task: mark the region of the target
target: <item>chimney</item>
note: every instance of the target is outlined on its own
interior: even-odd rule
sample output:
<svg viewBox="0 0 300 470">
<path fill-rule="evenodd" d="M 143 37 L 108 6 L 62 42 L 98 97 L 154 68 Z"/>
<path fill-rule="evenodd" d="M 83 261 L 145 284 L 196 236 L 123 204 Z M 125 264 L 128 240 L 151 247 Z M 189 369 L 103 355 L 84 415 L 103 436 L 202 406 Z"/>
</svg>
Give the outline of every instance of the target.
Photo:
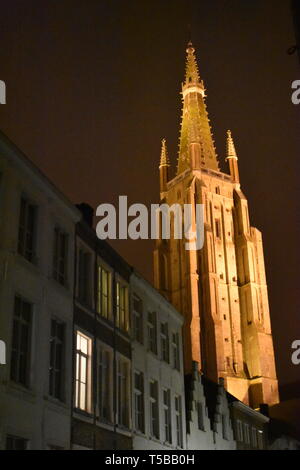
<svg viewBox="0 0 300 470">
<path fill-rule="evenodd" d="M 260 404 L 260 413 L 266 416 L 267 417 L 269 417 L 269 408 L 268 404 L 262 403 L 264 404 Z"/>
<path fill-rule="evenodd" d="M 93 225 L 94 210 L 89 204 L 82 202 L 84 203 L 76 204 L 76 206 L 80 211 L 82 214 L 83 219 L 91 228 Z"/>
</svg>

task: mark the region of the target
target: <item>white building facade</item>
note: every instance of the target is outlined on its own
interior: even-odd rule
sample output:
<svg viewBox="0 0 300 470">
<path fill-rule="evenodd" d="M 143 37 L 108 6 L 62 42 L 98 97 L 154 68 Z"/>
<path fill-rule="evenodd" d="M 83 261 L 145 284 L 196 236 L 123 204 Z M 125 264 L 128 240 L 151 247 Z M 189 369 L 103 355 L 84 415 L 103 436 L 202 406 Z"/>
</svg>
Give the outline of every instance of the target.
<svg viewBox="0 0 300 470">
<path fill-rule="evenodd" d="M 0 336 L 6 347 L 6 364 L 0 365 L 0 449 L 69 449 L 70 437 L 72 357 L 72 340 L 75 224 L 80 218 L 80 213 L 2 133 L 0 139 Z"/>
<path fill-rule="evenodd" d="M 130 279 L 131 298 L 132 363 L 133 450 L 157 450 L 186 449 L 185 405 L 182 342 L 182 330 L 183 318 L 151 285 L 134 271 Z"/>
<path fill-rule="evenodd" d="M 187 449 L 192 450 L 236 450 L 236 442 L 234 436 L 229 404 L 222 380 L 217 384 L 212 383 L 204 379 L 203 375 L 198 370 L 198 365 L 195 361 L 193 364 L 193 374 L 186 376 L 186 397 L 187 421 L 186 425 L 187 429 Z"/>
</svg>

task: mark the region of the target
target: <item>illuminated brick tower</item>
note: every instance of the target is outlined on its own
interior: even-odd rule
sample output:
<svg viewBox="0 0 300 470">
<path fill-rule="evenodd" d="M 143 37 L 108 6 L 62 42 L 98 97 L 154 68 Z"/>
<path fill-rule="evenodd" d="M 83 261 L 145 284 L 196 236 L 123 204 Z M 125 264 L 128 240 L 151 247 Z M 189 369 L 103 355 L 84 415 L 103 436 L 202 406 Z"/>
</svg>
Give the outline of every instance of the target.
<svg viewBox="0 0 300 470">
<path fill-rule="evenodd" d="M 205 226 L 204 247 L 199 251 L 186 251 L 185 240 L 158 240 L 154 255 L 154 284 L 184 316 L 185 373 L 191 373 L 192 361 L 198 361 L 200 370 L 212 380 L 216 381 L 223 376 L 228 391 L 244 402 L 256 408 L 261 403 L 273 404 L 278 402 L 278 388 L 271 330 L 261 233 L 250 225 L 247 200 L 241 190 L 239 181 L 238 160 L 230 130 L 227 136 L 227 158 L 230 174 L 222 173 L 219 169 L 216 152 L 206 109 L 204 84 L 199 75 L 193 45 L 188 43 L 185 81 L 182 86 L 183 112 L 182 116 L 177 174 L 173 179 L 169 178 L 169 162 L 165 139 L 162 144 L 160 167 L 160 200 L 168 204 L 204 204 L 204 222 Z"/>
</svg>

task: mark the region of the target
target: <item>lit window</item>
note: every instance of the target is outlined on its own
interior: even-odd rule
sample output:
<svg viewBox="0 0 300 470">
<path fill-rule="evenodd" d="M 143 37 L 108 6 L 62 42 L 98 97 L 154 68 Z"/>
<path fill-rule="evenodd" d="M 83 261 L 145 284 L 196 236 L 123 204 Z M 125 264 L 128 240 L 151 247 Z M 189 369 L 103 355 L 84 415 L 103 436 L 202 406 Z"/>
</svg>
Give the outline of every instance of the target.
<svg viewBox="0 0 300 470">
<path fill-rule="evenodd" d="M 111 311 L 111 273 L 102 266 L 98 266 L 98 272 L 97 295 L 97 311 L 102 317 L 110 319 L 112 318 Z"/>
<path fill-rule="evenodd" d="M 153 380 L 149 383 L 150 389 L 150 434 L 157 439 L 159 439 L 159 412 L 158 391 L 158 382 Z"/>
<path fill-rule="evenodd" d="M 137 431 L 144 432 L 144 378 L 142 373 L 140 372 L 135 372 L 134 377 L 134 393 L 135 415 L 135 428 Z"/>
<path fill-rule="evenodd" d="M 19 222 L 18 247 L 18 252 L 28 260 L 33 263 L 35 254 L 34 252 L 36 241 L 37 215 L 37 207 L 34 205 L 28 202 L 29 201 L 22 196 L 21 200 Z"/>
<path fill-rule="evenodd" d="M 157 317 L 156 312 L 148 312 L 148 321 L 147 325 L 148 331 L 148 348 L 152 353 L 157 354 Z"/>
<path fill-rule="evenodd" d="M 177 447 L 183 447 L 183 439 L 182 420 L 182 408 L 181 397 L 179 396 L 175 396 L 175 409 L 176 427 Z"/>
<path fill-rule="evenodd" d="M 32 304 L 31 304 L 17 296 L 15 297 L 14 306 L 13 328 L 12 337 L 11 362 L 10 376 L 13 381 L 21 384 L 27 387 L 29 386 L 30 354 L 31 350 L 30 344 L 31 340 L 32 316 Z"/>
<path fill-rule="evenodd" d="M 110 351 L 101 348 L 99 352 L 98 383 L 99 412 L 100 419 L 104 421 L 110 422 L 112 421 L 111 410 L 111 400 L 112 396 L 111 391 L 111 379 L 112 359 Z"/>
<path fill-rule="evenodd" d="M 59 228 L 55 226 L 54 235 L 54 245 L 53 268 L 53 276 L 56 281 L 63 285 L 67 285 L 67 266 L 68 244 L 68 235 Z"/>
<path fill-rule="evenodd" d="M 49 377 L 49 395 L 60 400 L 64 399 L 63 398 L 63 386 L 64 382 L 63 380 L 64 358 L 65 324 L 53 318 L 51 321 L 50 348 L 50 354 Z"/>
<path fill-rule="evenodd" d="M 169 343 L 168 328 L 168 324 L 166 323 L 161 323 L 161 330 L 160 334 L 161 340 L 161 359 L 166 362 L 168 363 L 169 361 Z"/>
<path fill-rule="evenodd" d="M 91 346 L 92 342 L 91 339 L 79 332 L 77 332 L 76 345 L 76 377 L 75 400 L 75 407 L 85 411 L 90 411 L 91 393 L 91 382 L 90 378 L 91 362 Z"/>
<path fill-rule="evenodd" d="M 163 392 L 163 400 L 164 420 L 165 442 L 170 443 L 172 443 L 172 439 L 171 420 L 171 409 L 170 390 L 168 389 L 164 389 Z"/>
<path fill-rule="evenodd" d="M 134 339 L 142 344 L 143 342 L 143 305 L 142 301 L 138 296 L 134 295 L 133 302 L 133 331 Z"/>
<path fill-rule="evenodd" d="M 129 322 L 128 301 L 128 288 L 124 285 L 119 282 L 116 282 L 116 326 L 123 330 L 127 332 L 129 331 Z"/>
</svg>

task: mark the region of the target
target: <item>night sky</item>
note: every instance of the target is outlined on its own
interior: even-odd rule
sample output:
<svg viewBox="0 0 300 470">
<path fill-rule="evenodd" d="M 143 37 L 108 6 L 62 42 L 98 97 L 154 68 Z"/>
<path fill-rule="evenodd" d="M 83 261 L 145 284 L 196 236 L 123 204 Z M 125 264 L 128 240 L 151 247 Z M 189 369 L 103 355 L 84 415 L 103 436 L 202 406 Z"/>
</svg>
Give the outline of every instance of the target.
<svg viewBox="0 0 300 470">
<path fill-rule="evenodd" d="M 213 0 L 199 1 L 51 0 L 0 0 L 0 79 L 7 83 L 7 105 L 0 105 L 0 129 L 75 203 L 86 201 L 95 208 L 102 202 L 117 203 L 119 195 L 127 195 L 129 203 L 138 202 L 148 205 L 159 201 L 158 167 L 161 139 L 166 136 L 172 163 L 176 163 L 181 111 L 180 89 L 184 74 L 185 50 L 190 30 L 198 59 L 200 72 L 207 89 L 207 104 L 222 170 L 228 172 L 225 162 L 226 129 L 231 128 L 238 153 L 242 188 L 249 201 L 251 224 L 263 232 L 265 257 L 278 376 L 282 386 L 299 382 L 300 366 L 291 365 L 291 341 L 300 339 L 299 238 L 299 189 L 300 107 L 291 103 L 291 82 L 300 78 L 297 54 L 290 56 L 285 51 L 296 42 L 288 0 Z M 112 245 L 148 279 L 152 280 L 152 241 L 115 241 Z"/>
</svg>

